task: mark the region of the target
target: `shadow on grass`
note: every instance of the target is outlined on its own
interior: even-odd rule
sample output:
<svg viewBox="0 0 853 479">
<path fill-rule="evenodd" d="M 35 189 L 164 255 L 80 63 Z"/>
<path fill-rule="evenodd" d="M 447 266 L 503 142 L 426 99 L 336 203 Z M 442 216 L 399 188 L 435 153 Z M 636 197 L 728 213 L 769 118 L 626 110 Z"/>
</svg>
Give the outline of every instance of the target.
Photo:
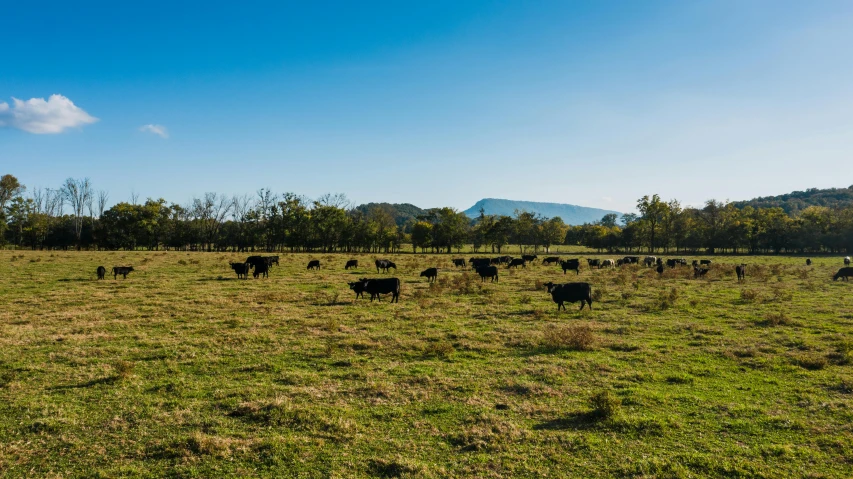
<svg viewBox="0 0 853 479">
<path fill-rule="evenodd" d="M 533 427 L 534 430 L 584 430 L 596 428 L 604 421 L 604 418 L 593 412 L 585 412 L 581 413 L 574 413 L 566 417 L 555 419 L 538 424 Z"/>
<path fill-rule="evenodd" d="M 84 282 L 97 281 L 93 278 L 62 278 L 57 280 L 57 282 Z"/>
<path fill-rule="evenodd" d="M 111 376 L 109 377 L 99 378 L 77 384 L 59 386 L 55 386 L 47 389 L 52 390 L 64 390 L 86 388 L 95 386 L 100 385 L 110 385 L 115 383 L 120 380 L 120 376 Z"/>
</svg>

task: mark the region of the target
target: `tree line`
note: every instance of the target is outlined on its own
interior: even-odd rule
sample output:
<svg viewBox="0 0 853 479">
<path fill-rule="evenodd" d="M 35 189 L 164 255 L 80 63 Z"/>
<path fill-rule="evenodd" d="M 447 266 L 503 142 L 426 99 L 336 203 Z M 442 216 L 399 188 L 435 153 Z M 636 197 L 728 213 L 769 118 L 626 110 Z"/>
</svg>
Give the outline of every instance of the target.
<svg viewBox="0 0 853 479">
<path fill-rule="evenodd" d="M 10 174 L 0 178 L 0 244 L 6 247 L 37 249 L 64 249 L 233 251 L 396 252 L 403 251 L 449 253 L 470 244 L 476 252 L 502 253 L 512 246 L 523 252 L 547 252 L 555 245 L 585 246 L 602 252 L 719 253 L 853 253 L 853 206 L 811 206 L 792 214 L 778 207 L 760 208 L 710 200 L 700 207 L 682 207 L 677 200 L 664 201 L 657 195 L 645 196 L 637 201 L 637 213 L 611 214 L 594 223 L 568 226 L 559 218 L 544 218 L 528 211 L 516 211 L 513 216 L 486 215 L 483 211 L 474 219 L 450 207 L 429 209 L 398 225 L 392 208 L 384 204 L 354 206 L 343 194 L 327 194 L 313 200 L 291 193 L 278 194 L 262 188 L 253 195 L 230 196 L 209 192 L 182 205 L 150 198 L 141 203 L 135 193 L 130 201 L 108 206 L 109 196 L 105 190 L 96 191 L 88 179 L 67 179 L 59 188 L 29 190 Z"/>
</svg>

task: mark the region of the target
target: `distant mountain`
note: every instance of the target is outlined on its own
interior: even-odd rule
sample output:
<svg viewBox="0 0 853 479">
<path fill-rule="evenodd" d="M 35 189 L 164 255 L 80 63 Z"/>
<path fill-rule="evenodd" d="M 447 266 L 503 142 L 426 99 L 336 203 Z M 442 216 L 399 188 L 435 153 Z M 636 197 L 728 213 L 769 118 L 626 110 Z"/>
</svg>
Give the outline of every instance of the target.
<svg viewBox="0 0 853 479">
<path fill-rule="evenodd" d="M 621 212 L 566 204 L 509 200 L 503 199 L 486 198 L 479 201 L 470 208 L 463 212 L 472 219 L 479 216 L 481 207 L 487 215 L 502 215 L 513 216 L 516 210 L 536 213 L 547 218 L 560 217 L 566 224 L 576 225 L 598 221 L 608 214 L 616 214 L 621 216 Z"/>
<path fill-rule="evenodd" d="M 748 206 L 755 208 L 781 207 L 787 214 L 795 214 L 810 206 L 840 207 L 853 205 L 853 186 L 846 188 L 837 188 L 823 189 L 811 188 L 804 191 L 798 191 L 777 196 L 761 197 L 746 201 L 732 202 L 736 207 L 741 208 Z"/>
<path fill-rule="evenodd" d="M 357 206 L 355 209 L 367 215 L 369 211 L 377 207 L 385 209 L 393 216 L 397 225 L 402 226 L 409 222 L 415 222 L 417 216 L 426 214 L 426 210 L 420 208 L 414 205 L 406 203 L 401 204 L 381 203 L 368 203 Z"/>
</svg>

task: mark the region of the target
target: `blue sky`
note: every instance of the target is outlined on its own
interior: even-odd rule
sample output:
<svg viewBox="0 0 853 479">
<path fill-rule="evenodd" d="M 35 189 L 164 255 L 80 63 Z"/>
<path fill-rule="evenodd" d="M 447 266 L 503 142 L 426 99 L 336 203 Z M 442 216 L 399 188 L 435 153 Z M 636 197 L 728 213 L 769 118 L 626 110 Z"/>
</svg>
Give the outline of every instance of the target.
<svg viewBox="0 0 853 479">
<path fill-rule="evenodd" d="M 4 26 L 0 31 L 0 174 L 12 173 L 28 186 L 56 187 L 67 177 L 88 177 L 114 201 L 128 200 L 131 192 L 180 203 L 208 191 L 242 195 L 264 187 L 316 197 L 327 192 L 345 192 L 354 202 L 383 201 L 466 208 L 482 197 L 569 203 L 628 211 L 642 195 L 655 193 L 693 205 L 710 198 L 735 200 L 810 188 L 852 185 L 853 119 L 853 1 L 748 1 L 465 1 L 415 2 L 157 2 L 12 2 L 4 7 Z"/>
</svg>

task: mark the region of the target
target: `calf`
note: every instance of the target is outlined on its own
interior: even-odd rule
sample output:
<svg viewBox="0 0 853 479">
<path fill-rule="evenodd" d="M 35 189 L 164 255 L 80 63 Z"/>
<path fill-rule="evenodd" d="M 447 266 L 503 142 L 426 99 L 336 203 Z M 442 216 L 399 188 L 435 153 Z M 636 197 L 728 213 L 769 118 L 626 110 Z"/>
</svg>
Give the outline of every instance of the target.
<svg viewBox="0 0 853 479">
<path fill-rule="evenodd" d="M 230 263 L 230 267 L 234 270 L 238 277 L 238 279 L 247 279 L 250 268 L 250 265 L 247 263 Z"/>
<path fill-rule="evenodd" d="M 737 265 L 735 268 L 736 273 L 738 282 L 743 281 L 745 277 L 745 273 L 746 265 L 744 264 L 740 264 L 742 265 Z"/>
<path fill-rule="evenodd" d="M 464 258 L 457 258 L 459 259 L 454 259 L 452 260 L 454 267 L 463 267 L 463 269 L 466 265 L 466 262 Z"/>
<path fill-rule="evenodd" d="M 112 271 L 114 275 L 114 280 L 117 279 L 117 275 L 122 275 L 124 279 L 126 279 L 127 275 L 135 269 L 132 266 L 128 267 L 123 267 L 115 266 L 117 267 L 113 267 Z"/>
<path fill-rule="evenodd" d="M 266 261 L 267 265 L 271 267 L 273 264 L 277 266 L 279 265 L 279 256 L 268 256 L 264 257 L 265 262 Z"/>
<path fill-rule="evenodd" d="M 844 267 L 839 270 L 833 277 L 834 281 L 840 279 L 838 278 L 842 278 L 846 281 L 849 281 L 848 277 L 853 276 L 853 267 Z"/>
<path fill-rule="evenodd" d="M 105 279 L 106 269 L 104 266 L 101 266 L 97 267 L 97 276 L 98 280 L 102 280 Z"/>
<path fill-rule="evenodd" d="M 587 259 L 588 265 L 590 268 L 595 267 L 599 267 L 600 269 L 600 259 Z"/>
<path fill-rule="evenodd" d="M 851 258 L 852 257 L 848 256 L 844 258 L 844 265 L 846 266 L 850 266 L 851 262 Z"/>
<path fill-rule="evenodd" d="M 382 271 L 387 273 L 390 268 L 394 268 L 396 271 L 396 264 L 388 260 L 376 260 L 375 263 L 378 272 Z"/>
<path fill-rule="evenodd" d="M 538 258 L 538 256 L 534 254 L 535 255 L 523 255 L 522 258 L 523 259 L 527 262 L 531 262 L 531 264 L 534 260 Z"/>
<path fill-rule="evenodd" d="M 393 294 L 391 303 L 399 302 L 399 297 L 401 285 L 401 281 L 397 278 L 383 278 L 379 279 L 362 279 L 363 286 L 363 290 L 371 295 L 371 303 L 375 297 L 381 303 L 381 294 Z"/>
<path fill-rule="evenodd" d="M 565 275 L 568 270 L 575 270 L 577 275 L 579 275 L 579 268 L 580 264 L 579 259 L 568 259 L 570 260 L 560 261 L 561 268 L 562 268 Z"/>
<path fill-rule="evenodd" d="M 542 260 L 542 264 L 548 264 L 559 263 L 559 257 L 553 256 L 555 257 L 547 257 Z"/>
<path fill-rule="evenodd" d="M 356 282 L 349 282 L 348 284 L 351 290 L 353 290 L 356 294 L 356 300 L 360 295 L 363 299 L 364 287 L 365 278 Z"/>
<path fill-rule="evenodd" d="M 427 277 L 429 283 L 430 282 L 434 282 L 437 278 L 438 269 L 433 267 L 434 268 L 429 268 L 420 273 L 420 277 Z"/>
<path fill-rule="evenodd" d="M 610 268 L 615 267 L 616 263 L 614 260 L 610 259 L 606 259 L 602 260 L 600 268 L 601 267 L 606 267 Z"/>
<path fill-rule="evenodd" d="M 704 276 L 709 271 L 708 268 L 701 268 L 697 266 L 694 266 L 694 278 L 698 278 Z"/>
<path fill-rule="evenodd" d="M 260 263 L 254 265 L 253 272 L 253 277 L 256 278 L 260 277 L 267 278 L 270 267 L 264 262 Z"/>
<path fill-rule="evenodd" d="M 656 268 L 656 270 L 659 275 L 662 274 L 665 268 L 664 268 L 663 264 L 658 264 Z"/>
<path fill-rule="evenodd" d="M 526 263 L 527 261 L 523 258 L 519 258 L 521 259 L 514 259 L 508 264 L 507 268 L 513 267 L 517 269 L 517 266 L 521 266 L 526 269 Z"/>
<path fill-rule="evenodd" d="M 358 268 L 358 261 L 356 260 L 349 260 L 346 262 L 345 269 L 347 270 L 351 268 Z"/>
<path fill-rule="evenodd" d="M 806 259 L 806 264 L 807 266 L 811 266 L 812 262 L 811 259 Z"/>
<path fill-rule="evenodd" d="M 476 272 L 480 275 L 482 283 L 483 281 L 484 283 L 486 278 L 491 278 L 491 282 L 498 282 L 499 280 L 498 270 L 496 266 L 481 266 L 476 268 Z"/>
<path fill-rule="evenodd" d="M 561 308 L 565 310 L 564 302 L 568 302 L 573 303 L 579 301 L 581 302 L 581 311 L 587 303 L 590 310 L 592 305 L 591 288 L 589 283 L 582 282 L 559 284 L 555 284 L 551 282 L 545 284 L 547 290 L 551 295 L 553 300 L 558 306 L 558 312 Z"/>
<path fill-rule="evenodd" d="M 316 270 L 320 270 L 320 261 L 318 260 L 310 260 L 307 267 L 308 270 L 312 270 L 312 269 Z"/>
</svg>

